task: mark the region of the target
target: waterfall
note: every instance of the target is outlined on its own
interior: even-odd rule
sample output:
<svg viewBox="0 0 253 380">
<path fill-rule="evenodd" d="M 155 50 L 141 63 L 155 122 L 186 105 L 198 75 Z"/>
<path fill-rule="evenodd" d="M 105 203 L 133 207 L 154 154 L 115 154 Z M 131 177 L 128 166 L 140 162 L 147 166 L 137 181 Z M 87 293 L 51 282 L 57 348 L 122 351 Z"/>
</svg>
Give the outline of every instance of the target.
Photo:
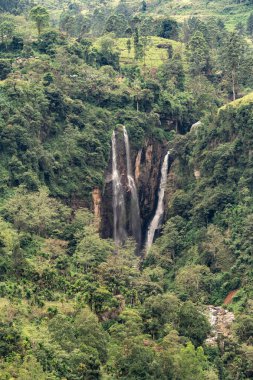
<svg viewBox="0 0 253 380">
<path fill-rule="evenodd" d="M 161 179 L 159 188 L 158 201 L 156 212 L 149 226 L 147 235 L 146 246 L 146 247 L 147 252 L 150 248 L 153 242 L 156 230 L 161 226 L 162 219 L 164 212 L 164 198 L 167 181 L 168 167 L 168 162 L 170 153 L 169 150 L 164 159 L 161 170 Z"/>
<path fill-rule="evenodd" d="M 133 173 L 130 155 L 130 148 L 129 139 L 126 128 L 124 127 L 123 126 L 124 139 L 126 152 L 127 168 L 127 173 L 128 187 L 131 194 L 130 218 L 130 225 L 132 234 L 134 237 L 137 243 L 138 247 L 140 247 L 141 243 L 141 224 L 139 204 L 138 194 L 134 178 Z"/>
<path fill-rule="evenodd" d="M 126 214 L 123 185 L 122 185 L 117 163 L 117 151 L 116 136 L 115 131 L 113 131 L 112 140 L 112 170 L 113 192 L 113 205 L 114 227 L 114 240 L 117 246 L 123 243 L 126 238 Z"/>
</svg>

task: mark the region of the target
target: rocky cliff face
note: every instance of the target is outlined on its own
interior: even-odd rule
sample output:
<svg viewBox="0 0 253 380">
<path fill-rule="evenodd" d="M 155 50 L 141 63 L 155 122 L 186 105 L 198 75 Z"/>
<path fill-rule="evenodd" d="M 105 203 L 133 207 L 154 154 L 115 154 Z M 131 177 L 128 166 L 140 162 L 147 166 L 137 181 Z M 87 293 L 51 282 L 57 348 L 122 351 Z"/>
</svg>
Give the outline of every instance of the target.
<svg viewBox="0 0 253 380">
<path fill-rule="evenodd" d="M 93 210 L 95 218 L 96 225 L 98 229 L 100 228 L 101 210 L 101 203 L 102 201 L 101 192 L 99 188 L 95 188 L 92 193 L 93 206 Z"/>
<path fill-rule="evenodd" d="M 145 232 L 147 228 L 150 221 L 154 215 L 158 200 L 158 194 L 161 172 L 161 167 L 164 157 L 167 152 L 167 146 L 160 143 L 156 141 L 152 141 L 148 140 L 143 148 L 139 166 L 141 167 L 136 171 L 140 174 L 136 180 L 139 193 L 139 197 L 141 216 L 143 223 L 143 232 Z"/>
<path fill-rule="evenodd" d="M 144 240 L 147 227 L 154 214 L 157 205 L 161 166 L 164 157 L 168 149 L 166 145 L 154 140 L 147 140 L 141 150 L 137 151 L 131 151 L 131 155 L 132 165 L 139 197 L 140 211 L 142 226 L 142 236 Z M 102 193 L 101 212 L 101 236 L 104 238 L 113 238 L 113 217 L 112 200 L 113 196 L 112 177 L 112 158 L 111 156 L 105 174 L 105 185 Z M 124 189 L 126 201 L 126 210 L 129 210 L 130 204 L 130 197 L 127 180 L 126 155 L 122 131 L 117 131 L 117 156 L 119 169 L 121 174 L 121 178 Z M 129 225 L 129 220 L 127 222 Z"/>
</svg>

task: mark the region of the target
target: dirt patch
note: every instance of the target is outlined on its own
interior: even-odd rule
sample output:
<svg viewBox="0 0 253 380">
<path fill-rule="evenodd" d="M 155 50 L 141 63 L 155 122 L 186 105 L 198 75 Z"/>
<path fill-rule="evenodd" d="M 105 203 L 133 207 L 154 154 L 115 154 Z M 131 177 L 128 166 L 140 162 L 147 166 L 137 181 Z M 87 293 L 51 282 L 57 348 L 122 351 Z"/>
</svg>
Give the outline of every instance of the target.
<svg viewBox="0 0 253 380">
<path fill-rule="evenodd" d="M 235 295 L 238 293 L 239 289 L 238 289 L 231 291 L 227 296 L 224 301 L 224 305 L 227 305 L 231 303 Z"/>
</svg>

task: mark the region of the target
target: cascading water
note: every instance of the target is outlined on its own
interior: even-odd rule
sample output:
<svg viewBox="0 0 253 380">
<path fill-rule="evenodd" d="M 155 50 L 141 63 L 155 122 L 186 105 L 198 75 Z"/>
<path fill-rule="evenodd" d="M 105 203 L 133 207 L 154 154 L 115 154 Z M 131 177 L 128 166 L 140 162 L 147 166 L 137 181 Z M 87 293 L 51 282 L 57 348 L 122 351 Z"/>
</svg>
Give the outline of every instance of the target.
<svg viewBox="0 0 253 380">
<path fill-rule="evenodd" d="M 130 220 L 130 224 L 131 232 L 137 243 L 137 245 L 140 249 L 141 243 L 141 222 L 139 204 L 138 194 L 135 182 L 133 175 L 132 166 L 130 156 L 130 148 L 129 139 L 126 128 L 124 127 L 123 126 L 124 139 L 126 152 L 127 166 L 127 177 L 129 190 L 131 193 L 131 205 Z"/>
<path fill-rule="evenodd" d="M 126 238 L 126 214 L 124 194 L 123 187 L 122 185 L 117 163 L 117 149 L 116 136 L 115 131 L 113 131 L 112 140 L 112 170 L 113 192 L 113 205 L 114 227 L 114 240 L 117 247 L 124 242 Z"/>
<path fill-rule="evenodd" d="M 153 242 L 155 235 L 156 230 L 161 226 L 162 219 L 164 212 L 164 198 L 167 181 L 168 168 L 168 164 L 170 152 L 169 153 L 169 150 L 164 159 L 161 170 L 161 179 L 159 188 L 158 201 L 156 212 L 149 226 L 147 235 L 146 244 L 146 250 L 148 251 L 150 248 Z"/>
</svg>

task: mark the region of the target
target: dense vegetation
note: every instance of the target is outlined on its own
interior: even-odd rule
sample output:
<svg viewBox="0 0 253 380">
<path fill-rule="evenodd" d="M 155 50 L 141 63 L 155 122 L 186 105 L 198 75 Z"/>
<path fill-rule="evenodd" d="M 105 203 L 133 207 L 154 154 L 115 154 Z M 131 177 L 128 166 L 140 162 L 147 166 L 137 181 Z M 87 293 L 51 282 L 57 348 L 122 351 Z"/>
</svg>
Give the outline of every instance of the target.
<svg viewBox="0 0 253 380">
<path fill-rule="evenodd" d="M 253 375 L 252 337 L 253 331 L 252 302 L 253 160 L 251 143 L 253 138 L 252 90 L 253 84 L 253 5 L 251 1 L 199 1 L 195 17 L 191 16 L 194 2 L 138 1 L 34 1 L 0 0 L 0 328 L 0 379 L 38 380 L 125 379 L 217 380 L 250 379 Z M 148 140 L 168 143 L 172 153 L 167 193 L 168 203 L 163 231 L 147 255 L 140 258 L 136 256 L 134 242 L 130 240 L 115 256 L 114 242 L 99 237 L 98 222 L 92 213 L 92 189 L 104 187 L 104 173 L 110 157 L 112 131 L 122 123 L 127 127 L 133 150 L 137 151 Z M 238 291 L 229 307 L 236 317 L 229 336 L 220 336 L 217 346 L 205 344 L 211 328 L 206 314 L 206 304 L 221 305 L 230 291 Z"/>
</svg>

